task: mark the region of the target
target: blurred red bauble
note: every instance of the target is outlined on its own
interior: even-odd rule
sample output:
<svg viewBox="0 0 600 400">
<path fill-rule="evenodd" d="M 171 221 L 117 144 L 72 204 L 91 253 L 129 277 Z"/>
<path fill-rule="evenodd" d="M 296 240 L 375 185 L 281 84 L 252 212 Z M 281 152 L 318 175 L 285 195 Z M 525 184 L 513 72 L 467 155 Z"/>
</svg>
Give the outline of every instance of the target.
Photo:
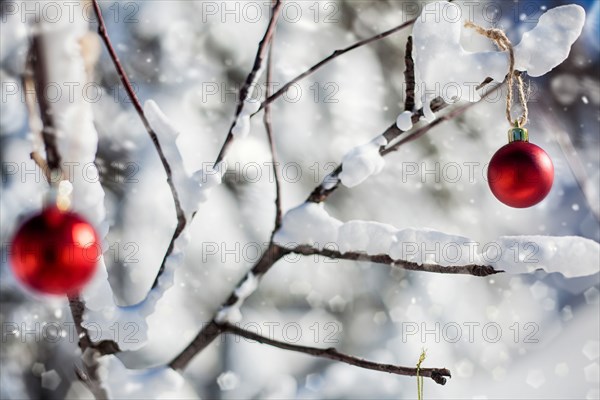
<svg viewBox="0 0 600 400">
<path fill-rule="evenodd" d="M 78 215 L 70 212 L 64 212 L 53 206 L 45 209 L 23 223 L 14 236 L 10 251 L 11 265 L 17 278 L 27 286 L 39 292 L 50 294 L 67 294 L 75 292 L 87 283 L 93 275 L 101 252 L 96 232 L 90 224 Z"/>
<path fill-rule="evenodd" d="M 514 208 L 524 208 L 532 206 L 543 200 L 551 190 L 554 177 L 554 169 L 552 161 L 546 152 L 538 146 L 529 142 L 525 139 L 512 141 L 498 150 L 491 159 L 488 170 L 488 184 L 495 197 L 503 203 Z M 526 130 L 520 128 L 520 131 L 524 131 L 527 138 Z"/>
</svg>

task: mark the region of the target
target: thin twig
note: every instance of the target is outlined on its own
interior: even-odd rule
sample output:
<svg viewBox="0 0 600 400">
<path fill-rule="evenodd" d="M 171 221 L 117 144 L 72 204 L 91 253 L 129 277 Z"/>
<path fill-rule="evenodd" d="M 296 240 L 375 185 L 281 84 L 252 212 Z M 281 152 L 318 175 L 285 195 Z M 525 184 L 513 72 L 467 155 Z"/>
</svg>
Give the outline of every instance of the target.
<svg viewBox="0 0 600 400">
<path fill-rule="evenodd" d="M 170 243 L 154 283 L 153 288 L 158 282 L 158 278 L 164 269 L 165 263 L 167 258 L 173 251 L 175 241 L 186 226 L 186 218 L 180 202 L 179 195 L 175 186 L 170 165 L 164 154 L 163 150 L 156 134 L 152 128 L 145 114 L 142 106 L 124 69 L 108 35 L 106 27 L 99 4 L 97 0 L 93 0 L 93 7 L 97 18 L 98 26 L 98 33 L 103 40 L 123 85 L 139 117 L 142 121 L 155 148 L 158 154 L 167 177 L 167 180 L 174 202 L 177 220 L 177 225 Z"/>
<path fill-rule="evenodd" d="M 325 248 L 319 249 L 310 246 L 302 245 L 289 250 L 293 253 L 307 256 L 318 255 L 332 259 L 361 261 L 377 263 L 412 271 L 417 271 L 446 274 L 457 274 L 470 275 L 482 277 L 504 272 L 504 271 L 494 269 L 494 267 L 485 265 L 470 264 L 457 266 L 444 266 L 437 264 L 420 264 L 413 262 L 402 260 L 395 260 L 386 254 L 376 255 L 370 255 L 360 252 L 351 252 L 341 253 L 338 251 Z"/>
<path fill-rule="evenodd" d="M 221 162 L 224 159 L 228 149 L 234 139 L 233 130 L 240 115 L 243 109 L 244 103 L 250 93 L 250 90 L 258 75 L 263 64 L 264 60 L 267 55 L 268 46 L 272 38 L 276 28 L 278 18 L 283 4 L 281 0 L 276 0 L 271 12 L 271 17 L 264 35 L 259 44 L 258 50 L 255 58 L 253 67 L 240 91 L 236 112 L 228 133 L 215 162 L 215 166 Z"/>
<path fill-rule="evenodd" d="M 280 97 L 292 86 L 304 78 L 312 74 L 331 61 L 344 54 L 368 44 L 384 38 L 412 25 L 416 20 L 416 18 L 407 21 L 399 25 L 388 30 L 363 40 L 361 40 L 345 48 L 336 50 L 332 54 L 318 62 L 291 80 L 270 96 L 267 97 L 261 104 L 260 108 L 255 114 L 259 112 L 275 100 Z"/>
<path fill-rule="evenodd" d="M 405 65 L 406 65 L 404 73 L 406 89 L 405 101 L 405 105 L 404 109 L 407 111 L 412 111 L 415 105 L 415 80 L 414 61 L 412 57 L 412 51 L 413 45 L 412 36 L 408 36 L 405 53 Z"/>
<path fill-rule="evenodd" d="M 272 232 L 270 241 L 272 241 L 275 233 L 281 225 L 282 219 L 281 196 L 281 186 L 279 172 L 277 165 L 277 158 L 273 135 L 273 132 L 271 118 L 271 108 L 269 104 L 265 106 L 263 120 L 270 148 L 272 161 L 272 165 L 275 181 L 275 188 L 276 192 L 275 203 L 276 210 L 275 217 L 274 228 Z M 268 54 L 266 77 L 266 97 L 269 97 L 271 91 L 272 73 L 273 41 L 272 39 Z"/>
<path fill-rule="evenodd" d="M 405 376 L 417 376 L 417 372 L 417 368 L 406 367 L 389 364 L 384 364 L 371 361 L 348 355 L 340 352 L 333 348 L 318 348 L 293 344 L 275 340 L 241 328 L 231 324 L 224 324 L 220 326 L 222 333 L 228 333 L 233 334 L 271 346 L 286 350 L 293 351 L 340 362 L 366 369 L 390 373 Z M 449 370 L 445 368 L 419 368 L 418 373 L 421 376 L 430 378 L 439 384 L 444 385 L 451 374 Z"/>
</svg>

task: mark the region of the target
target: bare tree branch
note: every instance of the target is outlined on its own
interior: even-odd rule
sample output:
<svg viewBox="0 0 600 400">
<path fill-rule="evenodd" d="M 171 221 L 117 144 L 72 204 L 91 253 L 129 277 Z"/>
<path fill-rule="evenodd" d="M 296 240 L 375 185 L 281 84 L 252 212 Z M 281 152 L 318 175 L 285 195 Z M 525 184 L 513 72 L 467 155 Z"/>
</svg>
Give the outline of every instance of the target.
<svg viewBox="0 0 600 400">
<path fill-rule="evenodd" d="M 236 335 L 278 348 L 302 353 L 317 357 L 324 358 L 344 363 L 366 369 L 390 373 L 405 376 L 417 376 L 417 372 L 417 368 L 405 367 L 389 364 L 383 364 L 367 360 L 341 353 L 334 348 L 318 348 L 293 344 L 275 340 L 241 328 L 231 324 L 224 324 L 220 326 L 222 332 Z M 419 368 L 418 375 L 430 378 L 439 384 L 444 385 L 451 374 L 449 370 L 445 368 Z"/>
<path fill-rule="evenodd" d="M 436 264 L 419 264 L 414 262 L 392 259 L 388 254 L 370 255 L 360 252 L 352 252 L 340 253 L 339 251 L 328 249 L 318 249 L 310 246 L 302 245 L 289 250 L 293 253 L 307 256 L 314 255 L 318 255 L 332 259 L 361 261 L 377 263 L 412 271 L 417 271 L 447 274 L 460 274 L 477 276 L 482 277 L 504 272 L 505 271 L 495 269 L 491 266 L 472 264 L 457 266 L 444 266 Z"/>
<path fill-rule="evenodd" d="M 271 243 L 275 233 L 281 225 L 282 219 L 281 196 L 281 183 L 278 166 L 277 165 L 277 158 L 273 135 L 273 132 L 271 120 L 271 110 L 270 105 L 265 105 L 263 119 L 271 153 L 272 165 L 275 181 L 275 188 L 276 192 L 275 203 L 276 208 L 274 226 L 270 239 Z M 273 47 L 274 43 L 272 38 L 269 49 L 267 62 L 266 81 L 266 97 L 270 97 L 273 68 L 272 69 Z"/>
<path fill-rule="evenodd" d="M 415 79 L 414 62 L 412 56 L 412 51 L 413 45 L 412 36 L 408 36 L 405 53 L 405 69 L 404 73 L 406 89 L 405 94 L 405 105 L 404 109 L 407 111 L 412 111 L 415 105 Z"/>
<path fill-rule="evenodd" d="M 293 85 L 304 78 L 312 74 L 331 61 L 340 56 L 351 51 L 391 35 L 403 29 L 412 25 L 416 20 L 416 18 L 405 22 L 393 28 L 363 40 L 357 42 L 345 48 L 336 50 L 329 56 L 321 60 L 294 78 L 284 85 L 272 95 L 267 97 L 261 104 L 260 108 L 255 114 L 259 112 L 275 100 L 280 97 Z"/>
<path fill-rule="evenodd" d="M 167 177 L 167 181 L 172 195 L 176 211 L 177 223 L 172 239 L 167 250 L 153 286 L 157 285 L 159 277 L 164 269 L 166 259 L 173 251 L 175 241 L 186 226 L 186 218 L 180 202 L 179 195 L 173 181 L 172 173 L 170 165 L 164 154 L 163 150 L 156 134 L 152 128 L 145 114 L 142 106 L 124 69 L 108 35 L 106 27 L 99 4 L 97 0 L 92 0 L 94 11 L 97 18 L 98 26 L 98 33 L 103 40 L 119 76 L 131 101 L 145 128 L 158 154 Z"/>
<path fill-rule="evenodd" d="M 283 4 L 281 0 L 276 0 L 271 12 L 270 20 L 267 28 L 258 48 L 253 67 L 240 91 L 240 95 L 238 99 L 238 103 L 234 120 L 215 162 L 215 166 L 224 159 L 227 151 L 232 142 L 234 137 L 233 130 L 242 111 L 244 103 L 250 93 L 251 87 L 255 81 L 262 66 L 267 53 L 268 46 L 274 34 L 281 8 Z"/>
</svg>

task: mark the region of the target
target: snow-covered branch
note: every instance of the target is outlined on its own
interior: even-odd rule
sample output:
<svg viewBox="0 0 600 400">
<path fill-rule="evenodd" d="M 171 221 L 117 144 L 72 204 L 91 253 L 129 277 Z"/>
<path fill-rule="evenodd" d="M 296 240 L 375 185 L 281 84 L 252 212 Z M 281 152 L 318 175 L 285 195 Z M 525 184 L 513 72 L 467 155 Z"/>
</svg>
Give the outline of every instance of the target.
<svg viewBox="0 0 600 400">
<path fill-rule="evenodd" d="M 580 237 L 526 236 L 502 236 L 493 241 L 484 242 L 470 238 L 423 228 L 417 229 L 411 228 L 399 229 L 389 225 L 371 221 L 340 221 L 328 214 L 323 204 L 306 203 L 286 213 L 282 227 L 275 236 L 275 243 L 294 253 L 305 255 L 321 255 L 327 258 L 374 262 L 416 271 L 484 276 L 502 272 L 513 274 L 530 273 L 541 269 L 548 273 L 559 273 L 569 278 L 593 275 L 600 271 L 597 261 L 600 257 L 600 245 L 595 241 Z M 581 260 L 576 264 L 570 263 L 571 258 Z"/>
</svg>

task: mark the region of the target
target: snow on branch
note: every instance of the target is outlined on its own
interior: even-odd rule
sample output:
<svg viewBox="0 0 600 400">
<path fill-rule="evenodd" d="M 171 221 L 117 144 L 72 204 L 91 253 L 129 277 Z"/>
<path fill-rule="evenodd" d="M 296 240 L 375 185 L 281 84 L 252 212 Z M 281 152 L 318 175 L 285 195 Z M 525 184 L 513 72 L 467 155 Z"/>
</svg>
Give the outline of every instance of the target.
<svg viewBox="0 0 600 400">
<path fill-rule="evenodd" d="M 387 145 L 387 141 L 384 136 L 379 136 L 371 141 L 363 145 L 354 148 L 344 156 L 342 163 L 343 166 L 339 178 L 346 187 L 353 187 L 358 185 L 371 176 L 377 174 L 382 171 L 385 163 L 379 151 Z"/>
<path fill-rule="evenodd" d="M 292 252 L 305 255 L 317 254 L 330 258 L 375 262 L 417 271 L 484 276 L 500 272 L 515 274 L 530 273 L 541 269 L 548 273 L 559 273 L 568 278 L 592 275 L 600 271 L 600 246 L 597 242 L 580 237 L 518 236 L 503 236 L 492 242 L 485 242 L 428 229 L 398 229 L 393 226 L 369 221 L 351 221 L 344 223 L 330 216 L 322 204 L 306 203 L 286 213 L 282 226 L 274 238 L 275 243 Z M 576 263 L 569 261 L 575 259 L 581 260 Z"/>
</svg>

